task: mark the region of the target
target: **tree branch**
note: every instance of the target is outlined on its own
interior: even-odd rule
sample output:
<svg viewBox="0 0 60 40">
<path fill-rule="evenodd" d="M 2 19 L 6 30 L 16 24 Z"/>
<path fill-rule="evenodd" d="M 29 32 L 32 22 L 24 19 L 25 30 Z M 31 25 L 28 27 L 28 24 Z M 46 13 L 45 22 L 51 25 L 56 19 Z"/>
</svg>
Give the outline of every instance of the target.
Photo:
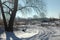
<svg viewBox="0 0 60 40">
<path fill-rule="evenodd" d="M 38 7 L 34 6 L 25 6 L 17 10 L 21 10 L 28 7 L 37 8 L 40 13 L 40 9 Z"/>
<path fill-rule="evenodd" d="M 39 7 L 33 6 L 25 6 L 17 10 L 21 10 L 28 7 L 31 7 L 34 8 L 32 7 L 37 8 Z M 39 9 L 37 10 L 41 11 Z"/>
<path fill-rule="evenodd" d="M 11 11 L 13 10 L 8 6 L 5 4 L 4 5 L 8 8 L 9 8 L 10 12 Z"/>
<path fill-rule="evenodd" d="M 8 6 L 5 4 L 4 5 L 8 8 L 9 8 L 10 12 L 11 11 L 13 10 Z M 8 12 L 8 13 L 10 16 L 12 15 Z"/>
</svg>

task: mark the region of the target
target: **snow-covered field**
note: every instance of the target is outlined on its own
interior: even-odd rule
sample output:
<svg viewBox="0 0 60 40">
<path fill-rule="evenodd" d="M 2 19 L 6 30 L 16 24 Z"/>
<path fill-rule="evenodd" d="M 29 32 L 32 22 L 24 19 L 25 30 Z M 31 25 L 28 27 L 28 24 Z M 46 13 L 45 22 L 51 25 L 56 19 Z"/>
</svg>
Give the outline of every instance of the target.
<svg viewBox="0 0 60 40">
<path fill-rule="evenodd" d="M 60 40 L 60 27 L 57 27 L 53 26 L 55 27 L 52 26 L 44 27 L 36 25 L 19 25 L 17 28 L 17 32 L 15 28 L 13 33 L 9 32 L 5 32 L 4 29 L 0 28 L 0 40 Z"/>
</svg>

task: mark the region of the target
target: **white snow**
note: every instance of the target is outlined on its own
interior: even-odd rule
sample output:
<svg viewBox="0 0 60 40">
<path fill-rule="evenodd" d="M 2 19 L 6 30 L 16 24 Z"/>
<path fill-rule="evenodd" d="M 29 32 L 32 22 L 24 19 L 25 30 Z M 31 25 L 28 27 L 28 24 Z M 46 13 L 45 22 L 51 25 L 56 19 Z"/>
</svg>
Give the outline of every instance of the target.
<svg viewBox="0 0 60 40">
<path fill-rule="evenodd" d="M 35 29 L 27 29 L 26 32 L 20 31 L 14 32 L 17 37 L 20 38 L 28 38 L 33 36 L 39 33 L 39 30 Z"/>
<path fill-rule="evenodd" d="M 32 39 L 31 40 L 35 39 L 34 40 L 38 39 L 36 40 L 47 40 L 45 39 L 49 40 L 47 39 L 48 37 L 49 39 L 50 40 L 60 40 L 60 27 L 53 27 L 51 26 L 47 27 L 43 27 L 35 25 L 25 25 L 27 26 L 24 25 L 23 28 L 21 28 L 20 27 L 18 31 L 14 31 L 15 36 L 21 39 L 26 38 L 34 38 Z M 0 38 L 4 39 L 5 37 L 6 39 L 6 33 L 4 31 L 0 36 Z M 25 27 L 27 27 L 26 31 L 25 32 L 20 29 L 22 29 Z M 1 33 L 1 32 L 0 31 L 0 33 Z M 11 39 L 12 39 L 12 38 L 11 37 Z"/>
</svg>

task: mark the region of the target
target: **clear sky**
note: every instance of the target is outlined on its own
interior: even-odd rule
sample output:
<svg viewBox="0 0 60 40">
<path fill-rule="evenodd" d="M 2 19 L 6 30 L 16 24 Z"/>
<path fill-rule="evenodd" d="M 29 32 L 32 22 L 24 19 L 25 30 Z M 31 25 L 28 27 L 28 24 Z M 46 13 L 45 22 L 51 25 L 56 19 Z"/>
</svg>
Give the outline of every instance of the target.
<svg viewBox="0 0 60 40">
<path fill-rule="evenodd" d="M 46 3 L 47 7 L 46 6 L 47 11 L 47 15 L 45 16 L 50 17 L 59 18 L 60 8 L 60 0 L 46 0 Z M 20 0 L 20 5 L 21 3 L 23 7 L 24 5 L 24 3 Z M 22 14 L 18 15 L 20 14 L 17 14 L 18 16 L 23 17 L 23 15 Z M 33 15 L 28 14 L 32 17 Z M 27 15 L 26 17 L 28 17 Z M 18 11 L 18 13 L 19 13 L 19 12 Z M 44 1 L 45 1 L 45 0 L 44 0 Z"/>
<path fill-rule="evenodd" d="M 60 0 L 46 0 L 46 2 L 47 8 L 46 6 L 47 10 L 47 17 L 53 17 L 58 18 L 59 17 L 60 9 Z M 24 3 L 20 0 L 20 5 L 21 3 L 23 7 L 24 5 Z M 21 14 L 17 14 L 18 16 L 23 17 L 23 15 Z M 26 17 L 30 17 L 31 16 L 32 17 L 33 15 L 34 14 L 30 15 L 30 14 Z M 18 12 L 16 13 L 20 13 L 22 12 Z"/>
<path fill-rule="evenodd" d="M 60 0 L 49 0 L 45 1 L 47 2 L 47 17 L 53 17 L 58 18 L 59 17 L 60 9 Z"/>
</svg>

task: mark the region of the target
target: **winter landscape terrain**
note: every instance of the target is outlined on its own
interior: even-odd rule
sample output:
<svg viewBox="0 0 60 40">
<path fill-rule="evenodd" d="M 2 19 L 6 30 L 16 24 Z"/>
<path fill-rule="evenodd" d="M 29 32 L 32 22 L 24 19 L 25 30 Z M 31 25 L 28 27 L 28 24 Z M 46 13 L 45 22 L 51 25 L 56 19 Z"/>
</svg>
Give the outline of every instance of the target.
<svg viewBox="0 0 60 40">
<path fill-rule="evenodd" d="M 3 27 L 0 27 L 0 40 L 60 40 L 60 29 L 59 24 L 60 22 L 59 21 L 49 22 L 41 22 L 43 23 L 36 21 L 32 22 L 36 24 L 32 25 L 33 24 L 24 25 L 14 25 L 14 32 L 13 33 L 11 32 L 5 32 L 4 27 L 1 25 L 0 26 L 1 26 Z M 57 25 L 58 23 L 58 27 Z"/>
<path fill-rule="evenodd" d="M 60 0 L 0 0 L 0 40 L 60 40 L 60 6 L 59 3 L 60 5 Z"/>
</svg>

